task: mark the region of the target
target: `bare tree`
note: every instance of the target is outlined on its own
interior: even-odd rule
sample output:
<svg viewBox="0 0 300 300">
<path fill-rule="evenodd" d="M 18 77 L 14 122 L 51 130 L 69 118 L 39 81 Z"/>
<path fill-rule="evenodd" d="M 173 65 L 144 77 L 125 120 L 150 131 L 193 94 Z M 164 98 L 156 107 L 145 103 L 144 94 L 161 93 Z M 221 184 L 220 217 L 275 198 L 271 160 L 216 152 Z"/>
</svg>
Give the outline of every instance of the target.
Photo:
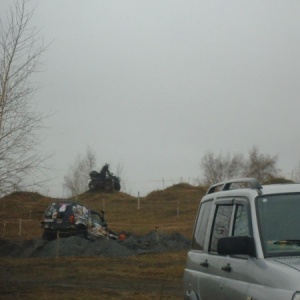
<svg viewBox="0 0 300 300">
<path fill-rule="evenodd" d="M 291 173 L 291 178 L 294 182 L 299 183 L 300 183 L 300 161 L 296 167 L 295 167 Z"/>
<path fill-rule="evenodd" d="M 125 176 L 126 171 L 123 163 L 118 163 L 116 168 L 116 172 L 115 175 L 120 178 L 121 183 L 121 187 L 122 191 L 126 191 L 126 182 L 124 178 Z"/>
<path fill-rule="evenodd" d="M 202 159 L 201 166 L 203 170 L 204 184 L 209 185 L 229 179 L 240 177 L 252 177 L 256 178 L 261 182 L 265 182 L 269 179 L 274 177 L 278 174 L 279 170 L 277 167 L 277 156 L 272 157 L 269 155 L 260 154 L 258 148 L 254 146 L 249 152 L 249 157 L 245 160 L 242 154 L 236 154 L 232 156 L 228 153 L 227 155 L 220 154 L 216 157 L 213 152 L 207 152 Z"/>
<path fill-rule="evenodd" d="M 249 157 L 247 161 L 245 162 L 244 167 L 244 176 L 249 177 L 254 177 L 260 181 L 261 182 L 266 182 L 272 177 L 276 177 L 280 171 L 277 167 L 277 165 L 278 157 L 276 156 L 271 157 L 270 155 L 265 154 L 261 154 L 256 146 L 254 146 L 249 152 Z"/>
<path fill-rule="evenodd" d="M 64 186 L 70 193 L 70 195 L 74 197 L 86 191 L 89 178 L 89 174 L 95 167 L 96 161 L 96 157 L 94 152 L 88 147 L 86 151 L 84 158 L 79 154 L 76 158 L 74 164 L 70 167 L 68 172 L 66 176 L 64 176 Z"/>
<path fill-rule="evenodd" d="M 32 96 L 38 87 L 37 84 L 30 80 L 35 73 L 39 71 L 39 65 L 41 56 L 45 49 L 44 45 L 35 28 L 31 27 L 29 24 L 33 14 L 32 10 L 27 12 L 26 8 L 27 0 L 15 1 L 14 4 L 7 13 L 5 18 L 0 18 L 0 194 L 7 193 L 17 186 L 21 188 L 24 186 L 24 180 L 29 177 L 33 177 L 36 172 L 42 165 L 46 158 L 39 154 L 36 147 L 41 141 L 38 131 L 42 128 L 42 120 L 45 118 L 35 110 L 32 100 Z"/>
<path fill-rule="evenodd" d="M 201 162 L 201 166 L 203 170 L 204 184 L 209 185 L 229 179 L 235 177 L 239 176 L 242 172 L 243 164 L 243 156 L 240 154 L 236 154 L 232 156 L 229 153 L 225 155 L 221 154 L 215 156 L 213 152 L 209 151 L 204 156 Z"/>
</svg>

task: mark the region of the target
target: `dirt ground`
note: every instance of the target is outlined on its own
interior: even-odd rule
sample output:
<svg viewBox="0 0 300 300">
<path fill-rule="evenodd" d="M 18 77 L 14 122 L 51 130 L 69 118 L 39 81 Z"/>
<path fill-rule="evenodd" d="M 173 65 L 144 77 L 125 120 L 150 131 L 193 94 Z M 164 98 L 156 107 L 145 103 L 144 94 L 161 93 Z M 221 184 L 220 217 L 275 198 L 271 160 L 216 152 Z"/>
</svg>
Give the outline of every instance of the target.
<svg viewBox="0 0 300 300">
<path fill-rule="evenodd" d="M 155 232 L 151 232 L 144 236 L 137 236 L 126 233 L 127 238 L 123 241 L 114 240 L 103 238 L 95 240 L 89 240 L 74 236 L 67 238 L 62 238 L 51 241 L 36 239 L 16 241 L 0 239 L 0 257 L 6 256 L 13 257 L 34 257 L 47 258 L 71 256 L 95 256 L 118 257 L 126 257 L 149 253 L 156 253 L 172 251 L 178 251 L 188 249 L 191 242 L 179 233 L 166 234 Z"/>
<path fill-rule="evenodd" d="M 20 241 L 0 240 L 0 299 L 119 299 L 182 299 L 182 278 L 187 250 L 191 242 L 178 233 L 168 234 L 160 234 L 155 231 L 143 236 L 128 235 L 126 240 L 121 242 L 107 239 L 103 239 L 92 241 L 83 239 L 79 237 L 72 237 L 49 241 L 38 239 Z"/>
<path fill-rule="evenodd" d="M 182 269 L 183 258 L 178 255 L 171 256 L 173 260 L 167 264 L 164 261 L 168 258 L 157 254 L 148 254 L 135 258 L 131 258 L 127 260 L 116 260 L 109 258 L 104 259 L 88 258 L 78 258 L 75 260 L 70 258 L 48 259 L 10 259 L 5 261 L 0 259 L 1 272 L 0 293 L 0 299 L 79 299 L 125 299 L 129 300 L 134 299 L 182 299 L 182 273 L 175 270 Z M 152 261 L 156 258 L 156 262 Z"/>
</svg>

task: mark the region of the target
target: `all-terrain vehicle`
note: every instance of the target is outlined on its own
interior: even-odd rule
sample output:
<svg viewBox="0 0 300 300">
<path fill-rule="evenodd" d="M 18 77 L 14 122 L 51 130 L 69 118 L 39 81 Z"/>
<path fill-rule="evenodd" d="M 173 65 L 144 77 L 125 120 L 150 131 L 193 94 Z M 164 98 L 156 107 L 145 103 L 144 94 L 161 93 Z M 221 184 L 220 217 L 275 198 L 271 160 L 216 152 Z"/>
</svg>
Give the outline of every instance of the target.
<svg viewBox="0 0 300 300">
<path fill-rule="evenodd" d="M 44 215 L 44 219 L 41 223 L 43 230 L 42 238 L 46 240 L 53 240 L 59 237 L 79 236 L 83 238 L 94 239 L 104 237 L 114 239 L 118 239 L 117 235 L 110 231 L 107 226 L 104 216 L 104 212 L 99 213 L 75 202 L 63 200 L 51 203 L 46 210 Z"/>
<path fill-rule="evenodd" d="M 108 170 L 109 166 L 108 164 L 105 164 L 102 168 L 100 172 L 95 171 L 91 171 L 89 175 L 90 175 L 89 190 L 91 191 L 102 190 L 108 192 L 116 191 L 120 191 L 121 187 L 120 182 L 120 178 L 114 175 Z"/>
</svg>

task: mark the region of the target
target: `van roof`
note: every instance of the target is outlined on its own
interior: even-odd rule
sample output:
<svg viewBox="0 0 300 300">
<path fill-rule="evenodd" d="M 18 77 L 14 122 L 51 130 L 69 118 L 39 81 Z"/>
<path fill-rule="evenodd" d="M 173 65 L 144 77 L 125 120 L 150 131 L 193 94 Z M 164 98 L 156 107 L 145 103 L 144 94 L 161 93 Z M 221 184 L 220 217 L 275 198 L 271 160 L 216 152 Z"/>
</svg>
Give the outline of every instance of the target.
<svg viewBox="0 0 300 300">
<path fill-rule="evenodd" d="M 281 184 L 261 185 L 257 179 L 253 178 L 236 178 L 238 179 L 233 179 L 225 181 L 212 185 L 208 190 L 206 194 L 212 194 L 218 192 L 223 192 L 244 189 L 248 189 L 256 190 L 260 194 L 268 194 L 285 193 L 300 192 L 300 184 L 290 183 Z M 236 186 L 234 185 L 239 184 Z"/>
<path fill-rule="evenodd" d="M 272 194 L 283 193 L 287 193 L 300 192 L 300 184 L 292 184 L 288 183 L 290 184 L 277 184 L 267 185 L 263 185 L 262 190 L 262 194 Z"/>
</svg>

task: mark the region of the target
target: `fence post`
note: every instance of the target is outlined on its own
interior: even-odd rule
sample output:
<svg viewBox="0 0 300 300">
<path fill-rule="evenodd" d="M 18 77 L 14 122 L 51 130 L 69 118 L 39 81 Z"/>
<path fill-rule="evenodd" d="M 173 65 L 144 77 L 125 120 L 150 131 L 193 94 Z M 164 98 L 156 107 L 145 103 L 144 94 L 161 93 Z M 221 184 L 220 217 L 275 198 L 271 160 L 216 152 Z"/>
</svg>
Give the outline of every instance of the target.
<svg viewBox="0 0 300 300">
<path fill-rule="evenodd" d="M 21 238 L 22 232 L 22 219 L 19 219 L 19 240 Z"/>
<path fill-rule="evenodd" d="M 59 236 L 60 238 L 59 229 L 57 232 L 56 247 L 56 258 L 60 257 L 59 256 Z"/>
<path fill-rule="evenodd" d="M 157 225 L 155 228 L 156 234 L 156 239 L 158 243 L 159 241 L 159 231 L 158 233 L 159 228 Z"/>
<path fill-rule="evenodd" d="M 3 239 L 5 237 L 6 229 L 6 223 L 4 220 L 3 227 Z"/>
<path fill-rule="evenodd" d="M 140 192 L 138 192 L 138 210 L 140 210 Z"/>
</svg>

